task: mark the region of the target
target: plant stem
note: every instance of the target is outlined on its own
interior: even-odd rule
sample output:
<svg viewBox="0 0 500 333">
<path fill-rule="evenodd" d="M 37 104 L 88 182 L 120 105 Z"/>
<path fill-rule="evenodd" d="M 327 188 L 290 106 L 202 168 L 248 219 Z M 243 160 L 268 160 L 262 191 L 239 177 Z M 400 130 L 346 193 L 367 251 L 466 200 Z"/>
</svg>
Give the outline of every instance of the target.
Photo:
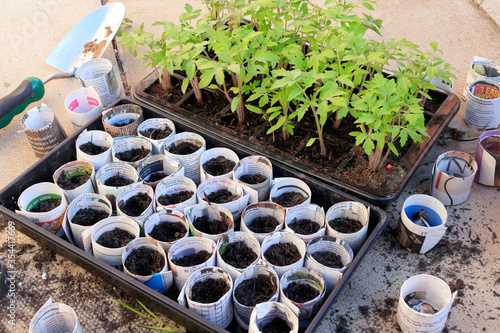
<svg viewBox="0 0 500 333">
<path fill-rule="evenodd" d="M 196 98 L 199 103 L 203 103 L 202 93 L 199 87 L 199 83 L 196 77 L 190 81 L 190 82 L 195 94 Z"/>
<path fill-rule="evenodd" d="M 326 149 L 323 138 L 322 132 L 322 128 L 318 116 L 316 108 L 312 105 L 311 104 L 311 109 L 312 109 L 315 120 L 317 127 L 318 135 L 320 143 L 320 146 L 321 156 L 325 157 L 326 155 Z"/>
<path fill-rule="evenodd" d="M 171 78 L 171 74 L 167 69 L 165 66 L 162 71 L 162 86 L 165 91 L 170 91 L 172 88 Z"/>
</svg>

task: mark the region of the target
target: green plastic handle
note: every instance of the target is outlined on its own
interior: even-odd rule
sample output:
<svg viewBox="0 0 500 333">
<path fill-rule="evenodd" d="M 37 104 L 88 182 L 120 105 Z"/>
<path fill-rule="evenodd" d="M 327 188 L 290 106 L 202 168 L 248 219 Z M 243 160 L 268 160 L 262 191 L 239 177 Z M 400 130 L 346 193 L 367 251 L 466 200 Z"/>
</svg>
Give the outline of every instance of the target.
<svg viewBox="0 0 500 333">
<path fill-rule="evenodd" d="M 12 121 L 13 117 L 24 111 L 29 104 L 39 100 L 44 96 L 45 90 L 43 83 L 40 79 L 33 77 L 28 77 L 10 94 L 0 99 L 0 129 L 5 127 Z"/>
</svg>

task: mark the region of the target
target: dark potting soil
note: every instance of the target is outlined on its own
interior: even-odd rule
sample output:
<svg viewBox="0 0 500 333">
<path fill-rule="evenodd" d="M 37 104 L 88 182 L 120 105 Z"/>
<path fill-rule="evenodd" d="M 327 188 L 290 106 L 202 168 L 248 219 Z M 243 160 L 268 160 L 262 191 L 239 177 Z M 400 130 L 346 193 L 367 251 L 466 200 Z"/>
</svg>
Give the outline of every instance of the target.
<svg viewBox="0 0 500 333">
<path fill-rule="evenodd" d="M 171 77 L 171 83 L 173 88 L 167 91 L 163 88 L 158 80 L 156 80 L 155 84 L 149 87 L 145 92 L 170 103 L 174 104 L 180 100 L 184 95 L 181 90 L 181 82 L 175 77 Z M 190 87 L 189 87 L 186 93 L 190 91 Z"/>
<path fill-rule="evenodd" d="M 140 134 L 148 138 L 155 140 L 160 140 L 165 138 L 169 136 L 172 132 L 172 130 L 167 126 L 163 127 L 165 128 L 150 128 L 146 130 L 140 131 Z"/>
<path fill-rule="evenodd" d="M 99 236 L 99 237 L 95 242 L 102 246 L 109 248 L 118 248 L 126 246 L 129 242 L 136 238 L 134 235 L 128 231 L 119 228 L 115 228 L 115 229 L 105 232 Z"/>
<path fill-rule="evenodd" d="M 79 149 L 85 153 L 91 155 L 97 155 L 102 153 L 108 150 L 110 148 L 97 145 L 91 142 L 87 142 L 79 146 Z"/>
<path fill-rule="evenodd" d="M 279 224 L 280 224 L 278 220 L 272 216 L 260 216 L 256 218 L 248 225 L 247 224 L 248 229 L 255 233 L 269 233 L 274 231 Z"/>
<path fill-rule="evenodd" d="M 203 169 L 209 174 L 213 176 L 218 176 L 223 175 L 232 171 L 236 163 L 234 161 L 226 159 L 224 156 L 218 156 L 215 158 L 213 158 L 203 164 Z"/>
<path fill-rule="evenodd" d="M 283 207 L 292 207 L 300 204 L 307 200 L 307 197 L 303 196 L 302 194 L 298 192 L 292 191 L 293 192 L 287 192 L 281 194 L 281 195 L 272 198 L 272 201 L 282 206 Z"/>
<path fill-rule="evenodd" d="M 283 291 L 286 297 L 293 301 L 297 303 L 304 303 L 310 301 L 319 296 L 320 292 L 316 289 L 309 285 L 310 284 L 295 282 L 291 282 Z"/>
<path fill-rule="evenodd" d="M 258 258 L 258 255 L 246 244 L 242 241 L 237 241 L 228 244 L 225 248 L 223 253 L 221 254 L 221 258 L 228 264 L 234 267 L 241 269 L 247 268 L 249 266 Z"/>
<path fill-rule="evenodd" d="M 165 242 L 171 242 L 181 238 L 185 235 L 187 231 L 185 226 L 180 222 L 161 222 L 153 227 L 152 231 L 148 234 L 152 237 L 157 240 Z"/>
<path fill-rule="evenodd" d="M 117 127 L 123 127 L 133 123 L 137 119 L 127 119 L 119 121 L 118 121 L 111 124 L 112 126 Z"/>
<path fill-rule="evenodd" d="M 146 181 L 149 182 L 155 182 L 160 180 L 166 177 L 168 175 L 165 173 L 160 171 L 158 172 L 152 173 Z"/>
<path fill-rule="evenodd" d="M 175 146 L 172 145 L 168 147 L 168 151 L 173 154 L 180 155 L 186 155 L 194 153 L 199 150 L 202 146 L 201 143 L 198 145 L 196 145 L 191 142 L 184 141 L 179 144 Z"/>
<path fill-rule="evenodd" d="M 338 232 L 343 233 L 349 234 L 354 233 L 362 229 L 363 225 L 360 221 L 348 218 L 336 218 L 328 222 L 331 227 Z"/>
<path fill-rule="evenodd" d="M 264 333 L 288 333 L 290 332 L 292 328 L 288 323 L 288 322 L 278 317 L 275 317 L 268 323 L 260 328 L 261 332 Z"/>
<path fill-rule="evenodd" d="M 242 174 L 238 179 L 243 182 L 249 184 L 259 184 L 267 180 L 268 178 L 260 174 Z"/>
<path fill-rule="evenodd" d="M 118 208 L 128 216 L 139 216 L 148 208 L 152 201 L 152 198 L 146 193 L 141 192 L 126 200 L 124 204 Z"/>
<path fill-rule="evenodd" d="M 212 254 L 205 250 L 203 250 L 191 255 L 185 256 L 177 258 L 173 258 L 172 261 L 175 265 L 184 267 L 188 267 L 198 265 L 203 263 L 207 261 L 212 255 Z"/>
<path fill-rule="evenodd" d="M 234 201 L 240 198 L 241 197 L 237 195 L 226 189 L 220 189 L 207 195 L 208 199 L 211 203 L 215 203 L 220 204 L 229 202 Z"/>
<path fill-rule="evenodd" d="M 298 220 L 296 217 L 295 219 L 291 221 L 288 225 L 288 227 L 295 231 L 297 233 L 303 235 L 310 235 L 315 233 L 320 230 L 320 225 L 317 223 L 309 219 L 302 219 Z"/>
<path fill-rule="evenodd" d="M 224 279 L 212 279 L 210 278 L 203 281 L 200 281 L 194 284 L 191 289 L 191 300 L 200 303 L 214 303 L 216 302 L 229 291 L 230 287 Z"/>
<path fill-rule="evenodd" d="M 30 210 L 30 212 L 47 212 L 52 210 L 59 206 L 61 203 L 61 199 L 59 198 L 51 198 L 39 202 L 39 203 Z"/>
<path fill-rule="evenodd" d="M 134 162 L 139 160 L 147 156 L 150 152 L 150 150 L 145 148 L 142 145 L 141 148 L 135 148 L 121 152 L 116 153 L 115 155 L 119 160 L 129 162 Z"/>
<path fill-rule="evenodd" d="M 69 172 L 63 171 L 58 178 L 57 181 L 58 186 L 65 190 L 71 190 L 75 189 L 84 184 L 91 178 L 92 169 L 84 166 L 81 170 L 76 172 L 70 171 Z"/>
<path fill-rule="evenodd" d="M 301 259 L 301 255 L 297 247 L 292 243 L 273 244 L 269 247 L 264 254 L 266 259 L 272 264 L 278 266 L 287 266 L 299 261 Z"/>
<path fill-rule="evenodd" d="M 209 219 L 209 217 L 205 215 L 206 216 L 201 216 L 196 218 L 193 222 L 194 227 L 201 232 L 214 235 L 223 233 L 229 230 L 229 225 L 226 221 L 222 221 L 218 219 Z"/>
<path fill-rule="evenodd" d="M 130 179 L 126 178 L 122 176 L 121 177 L 119 173 L 118 174 L 111 177 L 105 180 L 104 185 L 109 186 L 113 186 L 117 187 L 129 185 L 133 183 L 134 181 Z"/>
<path fill-rule="evenodd" d="M 162 195 L 158 198 L 158 202 L 163 205 L 172 205 L 183 202 L 187 200 L 193 196 L 194 192 L 192 191 L 185 190 L 179 192 L 168 195 Z"/>
<path fill-rule="evenodd" d="M 312 254 L 312 257 L 317 261 L 323 265 L 333 268 L 341 268 L 344 266 L 342 263 L 340 255 L 337 254 L 329 251 L 317 251 Z"/>
<path fill-rule="evenodd" d="M 242 304 L 246 306 L 254 306 L 260 303 L 267 302 L 276 293 L 277 289 L 277 285 L 272 282 L 271 278 L 260 275 L 256 278 L 252 278 L 245 280 L 238 285 L 234 291 L 234 295 L 237 301 Z"/>
<path fill-rule="evenodd" d="M 108 217 L 110 215 L 106 211 L 90 208 L 84 208 L 78 210 L 70 222 L 83 226 L 91 226 L 99 221 Z"/>
<path fill-rule="evenodd" d="M 142 247 L 133 248 L 127 257 L 124 263 L 129 272 L 136 275 L 145 276 L 152 275 L 161 271 L 165 266 L 165 259 L 163 255 L 159 252 L 153 249 L 142 246 Z"/>
</svg>

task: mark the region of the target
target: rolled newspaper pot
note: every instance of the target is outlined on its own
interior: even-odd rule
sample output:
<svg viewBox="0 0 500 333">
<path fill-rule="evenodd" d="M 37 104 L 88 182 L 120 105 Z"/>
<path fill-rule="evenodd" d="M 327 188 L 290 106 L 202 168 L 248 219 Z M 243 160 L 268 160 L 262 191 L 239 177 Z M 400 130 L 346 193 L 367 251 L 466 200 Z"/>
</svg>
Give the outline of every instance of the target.
<svg viewBox="0 0 500 333">
<path fill-rule="evenodd" d="M 225 328 L 230 324 L 233 319 L 233 305 L 231 296 L 233 288 L 233 282 L 229 274 L 222 270 L 220 267 L 209 267 L 203 268 L 191 274 L 180 294 L 178 300 L 179 304 L 183 305 L 198 314 L 209 320 L 220 327 Z M 226 285 L 229 287 L 227 292 L 217 301 L 210 303 L 202 303 L 193 300 L 193 287 L 197 284 L 205 282 L 210 279 L 217 280 L 221 279 L 225 281 Z"/>
<path fill-rule="evenodd" d="M 102 220 L 95 225 L 92 229 L 91 236 L 93 255 L 97 258 L 110 265 L 115 267 L 120 270 L 122 270 L 122 254 L 125 248 L 126 244 L 122 246 L 114 248 L 103 246 L 98 243 L 99 239 L 104 233 L 113 231 L 117 229 L 124 231 L 131 236 L 132 240 L 140 237 L 140 229 L 138 224 L 133 220 L 129 218 L 121 216 L 113 216 Z"/>
<path fill-rule="evenodd" d="M 90 131 L 84 130 L 79 136 L 76 142 L 76 150 L 77 160 L 89 162 L 93 164 L 95 170 L 97 171 L 105 164 L 112 162 L 112 154 L 111 147 L 113 143 L 113 139 L 110 134 L 103 131 L 94 130 Z"/>
<path fill-rule="evenodd" d="M 307 244 L 312 240 L 318 237 L 324 236 L 326 232 L 325 221 L 325 214 L 323 208 L 314 204 L 302 204 L 288 209 L 285 218 L 285 228 L 293 232 Z"/>
<path fill-rule="evenodd" d="M 90 162 L 78 161 L 72 161 L 74 162 L 69 162 L 60 167 L 54 172 L 53 177 L 54 183 L 60 187 L 66 195 L 69 203 L 77 197 L 82 194 L 95 192 L 95 171 L 93 166 Z"/>
<path fill-rule="evenodd" d="M 279 281 L 278 277 L 273 269 L 263 264 L 257 264 L 249 267 L 245 270 L 235 279 L 232 296 L 233 296 L 234 310 L 234 315 L 238 323 L 243 329 L 247 330 L 249 327 L 250 318 L 253 310 L 258 303 L 279 301 Z M 261 279 L 269 281 L 276 288 L 276 292 L 268 299 L 266 298 L 254 305 L 246 305 L 241 303 L 236 296 L 235 290 L 245 281 L 250 279 Z M 249 289 L 247 293 L 252 292 Z M 244 286 L 240 287 L 244 289 Z"/>
<path fill-rule="evenodd" d="M 285 215 L 284 209 L 278 204 L 266 202 L 260 202 L 258 203 L 253 203 L 247 206 L 242 213 L 241 218 L 241 224 L 240 229 L 253 235 L 259 242 L 261 244 L 267 236 L 282 229 L 284 225 Z M 269 217 L 274 218 L 278 223 L 274 229 L 266 232 L 256 229 L 257 225 L 253 224 L 258 221 L 263 221 Z"/>
<path fill-rule="evenodd" d="M 500 83 L 490 80 L 479 80 L 472 82 L 467 93 L 465 116 L 465 121 L 469 127 L 473 125 L 480 129 L 496 129 L 500 124 Z"/>
<path fill-rule="evenodd" d="M 208 179 L 219 176 L 227 178 L 232 179 L 232 173 L 234 166 L 227 172 L 220 174 L 216 174 L 212 171 L 205 169 L 204 165 L 208 162 L 212 161 L 211 163 L 215 164 L 219 163 L 220 164 L 223 160 L 229 167 L 233 162 L 235 166 L 239 162 L 239 158 L 237 154 L 233 151 L 227 148 L 219 148 L 215 148 L 209 149 L 202 153 L 200 157 L 200 181 L 202 182 Z"/>
<path fill-rule="evenodd" d="M 431 195 L 439 200 L 445 205 L 456 205 L 465 202 L 468 198 L 477 168 L 477 164 L 473 157 L 465 153 L 457 151 L 450 151 L 440 155 L 434 164 L 432 171 L 432 179 L 430 191 Z"/>
<path fill-rule="evenodd" d="M 204 138 L 198 134 L 190 132 L 182 132 L 168 137 L 162 144 L 163 153 L 174 158 L 180 162 L 184 168 L 184 172 L 185 176 L 193 180 L 196 184 L 200 184 L 200 167 L 199 160 L 201 155 L 206 149 L 206 143 Z M 195 152 L 183 155 L 169 152 L 173 149 L 183 143 L 191 144 L 199 148 Z"/>
<path fill-rule="evenodd" d="M 475 159 L 477 163 L 478 167 L 475 177 L 475 181 L 481 184 L 489 186 L 500 186 L 500 130 L 494 130 L 492 131 L 488 131 L 480 135 L 477 141 Z"/>
<path fill-rule="evenodd" d="M 174 282 L 178 289 L 181 290 L 189 277 L 192 273 L 208 266 L 215 266 L 216 262 L 216 243 L 209 239 L 198 237 L 189 237 L 181 239 L 171 246 L 167 254 L 169 265 L 173 273 Z M 202 263 L 189 266 L 181 266 L 174 263 L 178 261 L 177 260 L 185 257 L 197 255 L 200 256 L 202 251 L 206 251 L 210 257 Z"/>
<path fill-rule="evenodd" d="M 151 155 L 145 159 L 137 168 L 140 177 L 143 182 L 148 185 L 155 189 L 157 185 L 160 181 L 166 177 L 171 176 L 184 176 L 184 169 L 179 162 L 173 158 L 163 155 Z"/>
<path fill-rule="evenodd" d="M 96 223 L 89 225 L 85 225 L 74 223 L 75 216 L 80 210 L 84 210 L 80 214 L 84 212 L 89 213 L 88 210 L 105 212 L 105 218 L 110 217 L 112 213 L 112 203 L 105 197 L 101 195 L 92 193 L 87 193 L 79 196 L 72 201 L 68 207 L 63 227 L 66 234 L 71 243 L 75 245 L 81 249 L 85 250 L 83 238 L 83 233 L 92 227 Z"/>
<path fill-rule="evenodd" d="M 42 182 L 29 187 L 22 192 L 18 199 L 18 205 L 20 209 L 14 212 L 53 234 L 60 237 L 64 234 L 62 226 L 67 205 L 67 201 L 63 192 L 58 186 L 53 183 L 47 182 Z M 40 207 L 40 203 L 46 201 L 49 203 L 49 199 L 53 206 L 57 204 L 53 209 L 46 211 L 34 212 L 33 210 L 38 210 L 37 207 Z M 56 202 L 60 200 L 58 205 Z"/>
<path fill-rule="evenodd" d="M 30 322 L 29 333 L 65 332 L 74 333 L 83 333 L 83 330 L 79 322 L 75 311 L 68 305 L 61 303 L 53 303 L 50 298 L 37 312 Z"/>
<path fill-rule="evenodd" d="M 239 161 L 236 165 L 233 170 L 233 179 L 239 183 L 244 185 L 257 191 L 258 195 L 258 200 L 259 202 L 268 200 L 273 174 L 272 165 L 270 161 L 266 157 L 260 156 L 248 156 Z M 252 184 L 245 182 L 239 179 L 245 175 L 262 175 L 265 179 L 264 181 L 256 184 Z"/>
<path fill-rule="evenodd" d="M 172 176 L 165 178 L 157 185 L 156 190 L 155 197 L 157 209 L 174 209 L 182 213 L 184 212 L 184 208 L 195 205 L 197 203 L 196 190 L 196 184 L 189 178 L 182 176 Z M 175 195 L 182 197 L 188 197 L 188 199 L 180 202 L 172 203 L 175 198 L 170 197 Z"/>
<path fill-rule="evenodd" d="M 258 262 L 261 257 L 261 251 L 259 242 L 251 234 L 241 231 L 237 231 L 227 235 L 220 240 L 217 245 L 217 265 L 229 273 L 235 282 L 238 276 L 250 267 Z M 243 267 L 245 263 L 240 260 L 237 264 L 224 260 L 224 258 L 229 254 L 233 254 L 231 252 L 230 244 L 234 244 L 240 242 L 247 246 L 255 255 L 256 258 L 249 266 Z M 241 256 L 245 259 L 250 257 L 248 251 Z"/>
<path fill-rule="evenodd" d="M 306 251 L 306 246 L 304 242 L 294 234 L 289 232 L 284 231 L 280 231 L 272 234 L 265 238 L 262 244 L 262 258 L 266 261 L 269 266 L 275 270 L 279 278 L 281 278 L 288 271 L 295 268 L 303 267 Z M 271 246 L 275 244 L 284 244 L 286 243 L 290 243 L 296 246 L 300 255 L 300 259 L 292 264 L 281 266 L 276 265 L 270 262 L 269 261 L 269 254 L 266 255 L 266 253 Z"/>
<path fill-rule="evenodd" d="M 262 333 L 267 326 L 277 321 L 281 321 L 290 327 L 290 333 L 297 333 L 299 329 L 299 324 L 297 316 L 285 305 L 281 303 L 273 301 L 274 302 L 267 302 L 256 305 L 250 317 L 250 323 L 248 331 L 250 333 Z"/>
<path fill-rule="evenodd" d="M 193 236 L 204 237 L 217 242 L 225 236 L 234 232 L 234 220 L 231 212 L 222 206 L 217 204 L 209 204 L 205 202 L 196 205 L 184 208 L 184 214 L 189 223 L 190 228 L 190 232 Z M 199 224 L 196 223 L 198 218 L 199 220 Z"/>
<path fill-rule="evenodd" d="M 413 253 L 425 253 L 434 247 L 443 236 L 447 229 L 445 225 L 447 218 L 447 212 L 445 207 L 438 199 L 424 194 L 417 194 L 409 197 L 405 200 L 397 226 L 396 231 L 396 235 L 398 240 L 405 249 Z"/>
<path fill-rule="evenodd" d="M 164 209 L 151 215 L 144 225 L 144 229 L 146 236 L 155 239 L 163 248 L 167 252 L 174 243 L 183 238 L 189 237 L 189 226 L 183 214 L 176 210 L 170 209 Z M 179 222 L 181 227 L 175 227 Z M 167 224 L 163 228 L 163 224 Z M 155 230 L 155 227 L 160 229 Z"/>
<path fill-rule="evenodd" d="M 442 280 L 431 275 L 421 274 L 410 278 L 404 282 L 400 290 L 399 301 L 396 317 L 402 331 L 405 333 L 421 332 L 426 333 L 441 332 L 444 328 L 450 310 L 456 296 L 457 292 L 452 293 L 449 286 Z"/>
<path fill-rule="evenodd" d="M 84 127 L 88 122 L 101 113 L 102 107 L 99 96 L 92 86 L 87 88 L 83 87 L 73 91 L 65 98 L 64 104 L 75 132 Z"/>
<path fill-rule="evenodd" d="M 170 120 L 166 118 L 151 118 L 144 121 L 138 126 L 138 130 L 137 135 L 145 138 L 149 140 L 152 144 L 153 150 L 153 154 L 156 155 L 161 153 L 161 147 L 163 143 L 167 138 L 176 134 L 175 124 Z"/>
<path fill-rule="evenodd" d="M 98 94 L 103 106 L 109 106 L 120 96 L 120 90 L 113 68 L 112 64 L 108 59 L 102 58 L 90 60 L 81 65 L 76 72 L 75 75 L 80 81 L 84 87 L 92 87 Z"/>
<path fill-rule="evenodd" d="M 292 207 L 299 205 L 311 204 L 311 191 L 308 185 L 303 181 L 297 178 L 291 177 L 283 177 L 281 178 L 275 178 L 272 182 L 272 184 L 270 192 L 269 201 L 278 203 L 286 210 Z"/>
<path fill-rule="evenodd" d="M 125 216 L 130 218 L 137 222 L 141 228 L 141 235 L 144 224 L 155 211 L 155 197 L 154 190 L 148 185 L 137 183 L 125 188 L 117 197 L 116 206 L 117 204 L 117 214 L 120 216 Z M 149 203 L 145 209 L 141 212 L 140 211 L 142 207 L 138 206 L 140 205 L 144 206 L 147 202 L 148 200 Z M 139 213 L 139 215 L 135 214 Z"/>
<path fill-rule="evenodd" d="M 105 131 L 110 134 L 114 138 L 124 136 L 136 135 L 138 126 L 143 120 L 143 112 L 140 106 L 132 104 L 123 104 L 103 111 L 102 116 L 102 120 Z"/>
<path fill-rule="evenodd" d="M 324 236 L 313 239 L 307 246 L 307 251 L 304 266 L 315 270 L 322 276 L 325 282 L 326 294 L 327 296 L 332 291 L 338 282 L 342 278 L 343 274 L 354 258 L 353 252 L 349 245 L 344 241 L 335 237 L 325 236 Z M 336 268 L 334 267 L 328 266 L 315 259 L 313 255 L 316 253 L 323 253 L 322 252 L 331 253 L 340 257 L 341 267 Z M 327 255 L 325 259 L 328 259 Z"/>
<path fill-rule="evenodd" d="M 113 205 L 113 211 L 116 211 L 116 197 L 128 186 L 139 181 L 139 175 L 136 169 L 129 164 L 118 162 L 113 162 L 107 164 L 100 168 L 96 175 L 96 185 L 98 194 L 104 195 Z M 105 185 L 110 183 L 113 179 L 112 185 Z M 114 180 L 119 180 L 118 182 L 114 182 Z"/>
<path fill-rule="evenodd" d="M 22 118 L 21 122 L 23 129 L 34 152 L 37 157 L 42 157 L 53 149 L 67 138 L 67 136 L 63 128 L 60 124 L 53 111 L 44 104 L 33 108 L 26 112 Z"/>
<path fill-rule="evenodd" d="M 462 97 L 465 100 L 468 94 L 470 86 L 474 81 L 485 79 L 492 80 L 500 83 L 500 64 L 492 60 L 481 57 L 475 56 L 473 61 L 471 62 L 466 80 Z"/>
<path fill-rule="evenodd" d="M 152 154 L 152 144 L 146 139 L 141 137 L 135 136 L 128 136 L 126 137 L 115 138 L 112 147 L 112 157 L 114 162 L 122 162 L 127 163 L 131 165 L 136 168 L 148 157 Z"/>
<path fill-rule="evenodd" d="M 367 237 L 369 220 L 369 208 L 358 202 L 345 201 L 336 204 L 329 208 L 326 215 L 326 219 L 327 235 L 342 239 L 347 242 L 355 254 L 359 251 Z M 334 229 L 331 225 L 332 221 L 337 219 L 344 219 L 361 223 L 361 229 L 355 232 L 351 233 L 340 232 Z"/>
<path fill-rule="evenodd" d="M 168 263 L 164 249 L 156 240 L 149 238 L 137 238 L 129 243 L 125 248 L 122 254 L 122 264 L 124 268 L 124 272 L 157 292 L 164 294 L 171 286 L 173 282 L 172 272 L 168 268 Z M 149 267 L 144 267 L 144 262 L 150 263 Z"/>
</svg>

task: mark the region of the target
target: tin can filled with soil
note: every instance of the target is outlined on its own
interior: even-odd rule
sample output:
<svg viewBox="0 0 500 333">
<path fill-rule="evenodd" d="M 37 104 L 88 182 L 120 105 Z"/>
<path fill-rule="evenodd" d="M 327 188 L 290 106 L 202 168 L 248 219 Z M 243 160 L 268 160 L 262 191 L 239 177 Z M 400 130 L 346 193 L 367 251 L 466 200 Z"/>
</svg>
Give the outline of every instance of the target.
<svg viewBox="0 0 500 333">
<path fill-rule="evenodd" d="M 291 177 L 284 177 L 280 178 L 275 178 L 272 182 L 269 198 L 271 202 L 274 202 L 282 206 L 286 210 L 292 207 L 304 204 L 310 204 L 311 200 L 311 191 L 308 185 L 300 179 Z"/>
<path fill-rule="evenodd" d="M 189 236 L 189 226 L 183 214 L 174 209 L 164 209 L 150 216 L 144 225 L 144 229 L 146 237 L 150 237 L 158 241 L 165 251 L 168 251 L 173 244 L 180 239 Z"/>
<path fill-rule="evenodd" d="M 288 271 L 294 268 L 303 267 L 306 250 L 305 243 L 293 233 L 284 231 L 280 231 L 272 234 L 265 238 L 262 244 L 262 257 L 269 265 L 269 266 L 275 270 L 279 278 L 280 278 Z"/>
<path fill-rule="evenodd" d="M 265 238 L 273 233 L 282 229 L 284 225 L 285 215 L 284 209 L 278 204 L 266 202 L 261 202 L 248 205 L 243 212 L 241 218 L 241 230 L 251 234 L 262 244 Z"/>
<path fill-rule="evenodd" d="M 290 333 L 297 333 L 299 329 L 299 324 L 297 316 L 283 303 L 273 301 L 271 302 L 267 302 L 256 305 L 250 317 L 250 323 L 248 331 L 250 333 L 277 332 Z"/>
<path fill-rule="evenodd" d="M 156 203 L 158 210 L 163 209 L 175 209 L 182 213 L 183 213 L 184 208 L 197 204 L 196 189 L 196 184 L 191 179 L 184 176 L 170 176 L 160 181 L 157 186 L 155 195 Z"/>
<path fill-rule="evenodd" d="M 113 139 L 110 134 L 103 131 L 93 130 L 95 131 L 90 131 L 84 130 L 79 136 L 76 142 L 76 148 L 77 160 L 89 162 L 93 165 L 95 170 L 97 171 L 104 165 L 113 161 L 112 160 L 111 147 L 113 143 Z"/>
<path fill-rule="evenodd" d="M 100 168 L 96 175 L 97 193 L 103 195 L 113 204 L 113 211 L 116 211 L 116 197 L 127 187 L 139 181 L 139 174 L 135 168 L 128 164 L 120 162 L 113 162 L 107 164 Z"/>
<path fill-rule="evenodd" d="M 82 194 L 95 192 L 95 173 L 93 165 L 89 162 L 78 161 L 74 161 L 65 164 L 56 170 L 53 175 L 53 180 L 63 191 L 65 193 L 69 203 L 77 197 Z"/>
<path fill-rule="evenodd" d="M 200 181 L 202 182 L 208 179 L 219 176 L 227 178 L 232 179 L 232 172 L 235 166 L 239 161 L 238 155 L 233 151 L 227 148 L 222 148 L 214 148 L 204 151 L 200 157 Z"/>
<path fill-rule="evenodd" d="M 150 186 L 155 190 L 158 183 L 165 178 L 169 176 L 184 176 L 184 169 L 179 162 L 173 158 L 163 155 L 151 155 L 142 162 L 137 169 L 140 177 L 144 183 Z"/>
<path fill-rule="evenodd" d="M 155 212 L 154 190 L 148 185 L 138 183 L 129 186 L 120 193 L 117 198 L 117 211 L 118 215 L 129 217 L 138 223 L 141 228 L 141 234 L 145 221 Z"/>
<path fill-rule="evenodd" d="M 242 231 L 237 231 L 222 237 L 217 246 L 217 265 L 229 273 L 235 282 L 238 276 L 251 266 L 258 262 L 261 256 L 261 251 L 259 242 L 250 234 Z"/>
<path fill-rule="evenodd" d="M 323 208 L 313 204 L 302 204 L 288 209 L 285 218 L 285 225 L 287 230 L 291 230 L 301 239 L 307 244 L 312 240 L 318 237 L 324 236 L 326 231 L 325 224 L 325 214 Z"/>
<path fill-rule="evenodd" d="M 139 166 L 146 158 L 152 154 L 152 144 L 146 139 L 141 137 L 135 136 L 129 136 L 125 137 L 114 138 L 112 148 L 112 156 L 114 162 L 123 162 L 129 164 L 135 168 Z"/>
<path fill-rule="evenodd" d="M 487 79 L 483 79 L 472 82 L 467 92 L 465 115 L 465 121 L 469 127 L 473 125 L 480 129 L 496 129 L 500 124 L 500 83 Z"/>
<path fill-rule="evenodd" d="M 185 176 L 193 180 L 196 184 L 200 184 L 200 166 L 199 162 L 201 154 L 206 150 L 206 143 L 204 138 L 198 134 L 190 132 L 183 132 L 170 136 L 163 142 L 162 146 L 164 154 L 172 157 L 179 161 L 183 166 L 185 170 L 184 172 Z"/>
<path fill-rule="evenodd" d="M 175 126 L 173 122 L 166 118 L 151 118 L 144 121 L 138 126 L 138 130 L 137 135 L 148 139 L 152 144 L 153 154 L 155 155 L 160 154 L 161 150 L 161 145 L 168 137 L 176 134 Z"/>
<path fill-rule="evenodd" d="M 248 156 L 239 161 L 233 169 L 233 179 L 239 183 L 255 190 L 258 194 L 258 201 L 266 201 L 269 197 L 270 188 L 273 177 L 273 171 L 271 162 L 266 157 L 260 156 Z"/>
<path fill-rule="evenodd" d="M 143 121 L 143 112 L 140 106 L 132 104 L 123 104 L 103 111 L 102 116 L 102 121 L 105 131 L 111 135 L 114 138 L 118 137 L 136 135 L 139 124 Z"/>
<path fill-rule="evenodd" d="M 204 202 L 184 209 L 184 213 L 189 223 L 192 235 L 211 239 L 217 242 L 226 235 L 234 232 L 234 221 L 231 212 L 222 206 L 214 203 L 209 204 Z"/>
</svg>

